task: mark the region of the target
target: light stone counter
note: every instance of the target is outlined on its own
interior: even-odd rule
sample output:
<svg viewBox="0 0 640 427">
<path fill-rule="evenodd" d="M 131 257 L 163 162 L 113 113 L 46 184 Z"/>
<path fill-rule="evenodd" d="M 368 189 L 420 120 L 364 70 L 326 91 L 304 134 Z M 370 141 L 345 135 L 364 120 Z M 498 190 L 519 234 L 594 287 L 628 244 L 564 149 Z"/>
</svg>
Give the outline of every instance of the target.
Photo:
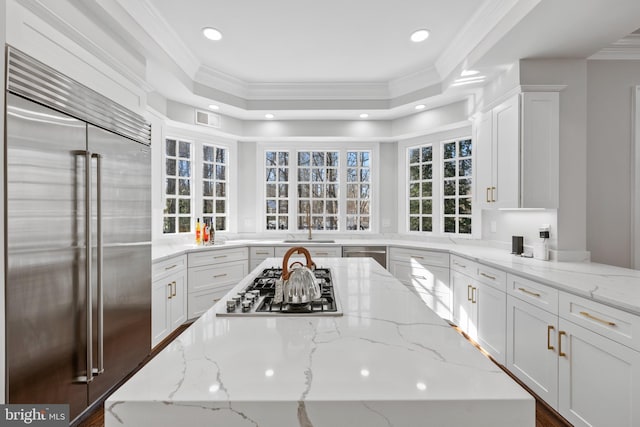
<svg viewBox="0 0 640 427">
<path fill-rule="evenodd" d="M 315 260 L 319 266 L 331 267 L 344 315 L 339 317 L 217 317 L 215 310 L 225 306 L 225 299 L 207 312 L 108 399 L 105 405 L 105 426 L 279 426 L 329 427 L 448 426 L 534 427 L 535 423 L 535 400 L 426 306 L 419 297 L 371 260 L 359 258 L 326 258 Z M 252 278 L 247 276 L 235 289 L 244 288 Z M 267 259 L 262 266 L 277 264 L 280 259 Z"/>
<path fill-rule="evenodd" d="M 372 239 L 352 240 L 336 240 L 335 245 L 383 245 L 389 247 L 401 247 L 440 251 L 462 256 L 487 265 L 540 282 L 547 285 L 627 311 L 640 316 L 640 271 L 602 264 L 586 262 L 565 262 L 543 261 L 511 255 L 508 250 L 495 248 L 482 241 L 473 240 L 463 244 L 452 241 L 448 243 L 424 242 L 413 240 L 394 240 Z M 192 251 L 221 249 L 242 246 L 294 246 L 290 244 L 285 244 L 280 240 L 235 240 L 211 247 L 198 247 L 194 245 L 153 245 L 153 258 L 154 262 L 176 255 Z M 311 242 L 299 244 L 304 246 L 321 244 Z"/>
</svg>

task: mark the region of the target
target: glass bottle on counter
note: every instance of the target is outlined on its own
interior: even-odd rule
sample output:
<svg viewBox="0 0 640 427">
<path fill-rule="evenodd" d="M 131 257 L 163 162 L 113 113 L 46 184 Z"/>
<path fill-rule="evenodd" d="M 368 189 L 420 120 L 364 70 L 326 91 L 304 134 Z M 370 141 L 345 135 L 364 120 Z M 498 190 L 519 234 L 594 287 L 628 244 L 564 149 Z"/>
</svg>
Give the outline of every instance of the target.
<svg viewBox="0 0 640 427">
<path fill-rule="evenodd" d="M 201 224 L 199 218 L 197 218 L 195 229 L 195 235 L 196 245 L 201 245 L 202 243 L 202 236 L 201 232 L 202 232 Z"/>
</svg>

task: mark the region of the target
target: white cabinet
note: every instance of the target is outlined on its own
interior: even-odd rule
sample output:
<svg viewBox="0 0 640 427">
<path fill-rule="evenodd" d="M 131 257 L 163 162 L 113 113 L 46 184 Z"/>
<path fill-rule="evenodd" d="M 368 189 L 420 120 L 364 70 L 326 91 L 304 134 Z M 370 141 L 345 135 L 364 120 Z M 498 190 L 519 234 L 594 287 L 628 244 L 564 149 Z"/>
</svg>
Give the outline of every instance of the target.
<svg viewBox="0 0 640 427">
<path fill-rule="evenodd" d="M 317 258 L 330 257 L 342 257 L 342 250 L 341 246 L 309 245 L 302 244 L 299 246 L 304 246 L 309 252 L 313 261 Z M 284 246 L 280 247 L 275 247 L 275 256 L 281 258 L 282 258 L 291 247 Z M 293 254 L 291 258 L 304 258 L 303 254 Z"/>
<path fill-rule="evenodd" d="M 486 266 L 457 256 L 451 256 L 451 283 L 453 291 L 453 321 L 459 327 L 495 359 L 500 363 L 505 364 L 506 342 L 506 276 L 504 272 Z"/>
<path fill-rule="evenodd" d="M 481 115 L 475 124 L 476 182 L 476 192 L 480 206 L 484 208 L 558 208 L 559 174 L 559 96 L 557 92 L 528 92 L 515 95 L 489 111 Z"/>
<path fill-rule="evenodd" d="M 171 258 L 153 265 L 152 300 L 152 348 L 160 342 L 187 320 L 186 266 L 186 256 L 182 256 Z"/>
<path fill-rule="evenodd" d="M 510 274 L 508 280 L 507 368 L 544 400 L 575 426 L 640 426 L 640 407 L 636 403 L 640 397 L 640 317 L 581 297 L 558 291 L 536 282 Z"/>
<path fill-rule="evenodd" d="M 390 260 L 389 269 L 392 275 L 419 295 L 426 305 L 443 318 L 448 320 L 452 320 L 451 302 L 452 294 L 449 284 L 449 254 L 445 252 L 427 251 L 408 248 L 401 248 L 391 247 L 389 253 Z"/>
<path fill-rule="evenodd" d="M 267 246 L 258 246 L 254 247 L 249 247 L 249 271 L 253 271 L 261 262 L 268 258 L 275 256 L 275 248 Z"/>
<path fill-rule="evenodd" d="M 229 249 L 212 249 L 188 254 L 188 319 L 194 319 L 200 316 L 216 303 L 242 279 L 247 275 L 248 253 L 248 248 L 231 248 Z"/>
</svg>

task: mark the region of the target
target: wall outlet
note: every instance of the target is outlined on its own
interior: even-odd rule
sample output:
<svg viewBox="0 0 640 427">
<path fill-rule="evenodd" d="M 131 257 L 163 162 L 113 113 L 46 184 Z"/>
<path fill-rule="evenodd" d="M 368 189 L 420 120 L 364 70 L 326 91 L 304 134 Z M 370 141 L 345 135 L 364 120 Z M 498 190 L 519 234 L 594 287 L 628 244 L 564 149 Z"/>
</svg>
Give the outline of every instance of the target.
<svg viewBox="0 0 640 427">
<path fill-rule="evenodd" d="M 548 224 L 544 224 L 539 227 L 539 234 L 540 238 L 549 238 L 550 236 L 550 225 Z"/>
</svg>

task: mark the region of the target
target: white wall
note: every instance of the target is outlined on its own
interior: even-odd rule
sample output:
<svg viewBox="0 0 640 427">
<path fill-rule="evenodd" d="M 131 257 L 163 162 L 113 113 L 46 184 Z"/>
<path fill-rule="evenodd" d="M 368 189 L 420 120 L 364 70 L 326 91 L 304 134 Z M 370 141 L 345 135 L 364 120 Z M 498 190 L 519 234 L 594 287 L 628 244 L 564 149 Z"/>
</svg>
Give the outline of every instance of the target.
<svg viewBox="0 0 640 427">
<path fill-rule="evenodd" d="M 378 229 L 382 234 L 394 233 L 398 233 L 398 184 L 399 176 L 397 166 L 397 143 L 381 143 L 378 162 L 379 166 L 379 202 Z"/>
<path fill-rule="evenodd" d="M 256 186 L 258 169 L 256 168 L 257 160 L 257 146 L 256 142 L 239 142 L 238 145 L 238 191 L 235 196 L 238 201 L 238 213 L 237 220 L 239 233 L 253 233 L 257 232 L 258 210 L 262 207 L 257 204 L 257 190 Z"/>
<path fill-rule="evenodd" d="M 595 61 L 587 61 L 587 86 L 588 90 L 587 159 L 588 163 L 587 186 L 587 246 L 591 252 L 593 261 L 625 267 L 632 267 L 631 245 L 632 241 L 632 190 L 633 164 L 632 103 L 634 86 L 640 84 L 640 61 Z"/>
<path fill-rule="evenodd" d="M 587 222 L 586 217 L 587 199 L 587 82 L 586 61 L 578 59 L 529 59 L 520 61 L 520 77 L 521 85 L 567 85 L 560 93 L 560 151 L 559 196 L 557 244 L 557 249 L 567 255 L 574 254 L 580 258 L 588 256 L 586 240 Z"/>
<path fill-rule="evenodd" d="M 496 244 L 501 244 L 506 248 L 510 248 L 511 240 L 512 236 L 524 236 L 524 246 L 530 248 L 533 244 L 541 242 L 538 229 L 541 225 L 548 224 L 550 227 L 549 249 L 555 250 L 557 246 L 557 214 L 556 210 L 543 210 L 539 211 L 517 210 L 484 210 L 482 214 L 482 233 L 483 239 L 491 241 Z M 492 223 L 495 223 L 495 233 L 492 229 Z"/>
</svg>

